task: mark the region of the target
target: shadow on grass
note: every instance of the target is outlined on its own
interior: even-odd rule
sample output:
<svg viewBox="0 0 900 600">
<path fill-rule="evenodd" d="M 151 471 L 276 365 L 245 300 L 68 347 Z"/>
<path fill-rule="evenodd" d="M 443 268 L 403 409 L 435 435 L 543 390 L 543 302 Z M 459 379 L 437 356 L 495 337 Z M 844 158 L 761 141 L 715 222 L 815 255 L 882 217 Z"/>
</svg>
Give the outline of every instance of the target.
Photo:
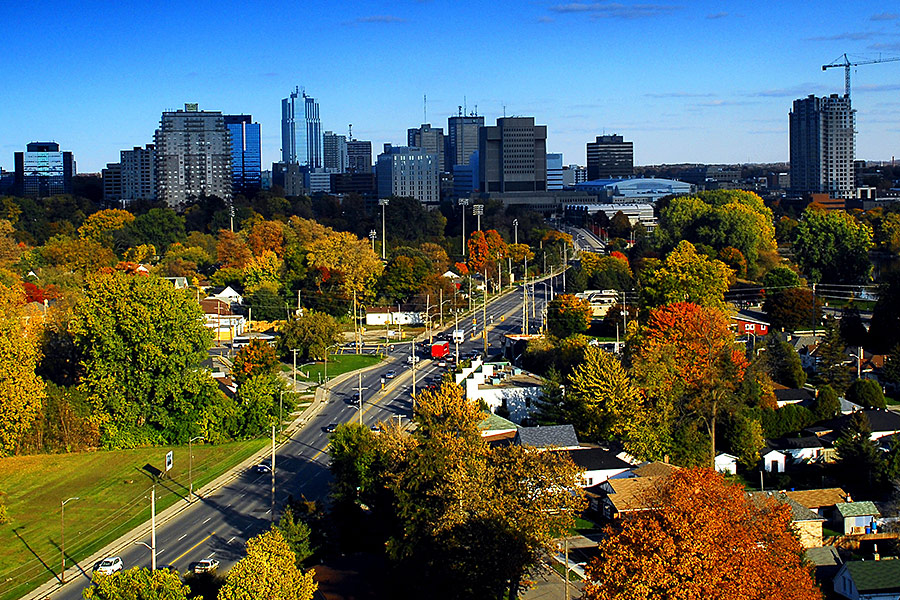
<svg viewBox="0 0 900 600">
<path fill-rule="evenodd" d="M 34 550 L 26 540 L 20 535 L 19 531 L 26 528 L 23 526 L 11 529 L 13 532 L 26 548 L 44 567 L 50 574 L 52 576 L 59 579 L 59 574 L 54 571 Z"/>
</svg>

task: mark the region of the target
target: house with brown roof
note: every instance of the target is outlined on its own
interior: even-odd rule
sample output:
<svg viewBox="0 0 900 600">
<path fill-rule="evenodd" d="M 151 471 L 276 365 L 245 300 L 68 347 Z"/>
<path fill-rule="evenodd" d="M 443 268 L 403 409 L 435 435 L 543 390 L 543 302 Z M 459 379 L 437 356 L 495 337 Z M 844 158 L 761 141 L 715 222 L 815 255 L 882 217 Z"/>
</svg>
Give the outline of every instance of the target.
<svg viewBox="0 0 900 600">
<path fill-rule="evenodd" d="M 821 488 L 819 489 L 788 491 L 784 492 L 788 497 L 816 513 L 825 519 L 827 524 L 837 525 L 839 522 L 842 527 L 842 520 L 836 509 L 836 505 L 850 501 L 850 495 L 841 488 Z"/>
<path fill-rule="evenodd" d="M 782 491 L 776 492 L 748 492 L 748 497 L 755 503 L 762 505 L 766 499 L 771 499 L 781 504 L 787 505 L 791 511 L 792 527 L 797 536 L 801 546 L 805 549 L 822 546 L 823 536 L 823 524 L 825 519 L 788 496 Z"/>
</svg>

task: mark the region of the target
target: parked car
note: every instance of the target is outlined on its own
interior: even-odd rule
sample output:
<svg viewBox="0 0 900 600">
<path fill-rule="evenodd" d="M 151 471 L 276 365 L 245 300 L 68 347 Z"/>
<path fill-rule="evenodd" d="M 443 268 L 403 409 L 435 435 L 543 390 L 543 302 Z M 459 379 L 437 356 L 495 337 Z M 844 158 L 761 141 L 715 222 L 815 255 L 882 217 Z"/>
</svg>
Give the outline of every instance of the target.
<svg viewBox="0 0 900 600">
<path fill-rule="evenodd" d="M 117 557 L 107 557 L 95 565 L 94 570 L 95 572 L 108 575 L 123 570 L 123 563 L 121 558 L 116 556 Z"/>
<path fill-rule="evenodd" d="M 380 424 L 376 423 L 370 426 L 371 431 L 374 432 L 379 432 L 381 431 L 381 427 Z"/>
<path fill-rule="evenodd" d="M 216 570 L 219 565 L 219 561 L 215 559 L 203 559 L 195 564 L 193 568 L 193 572 L 197 574 L 211 572 Z"/>
</svg>

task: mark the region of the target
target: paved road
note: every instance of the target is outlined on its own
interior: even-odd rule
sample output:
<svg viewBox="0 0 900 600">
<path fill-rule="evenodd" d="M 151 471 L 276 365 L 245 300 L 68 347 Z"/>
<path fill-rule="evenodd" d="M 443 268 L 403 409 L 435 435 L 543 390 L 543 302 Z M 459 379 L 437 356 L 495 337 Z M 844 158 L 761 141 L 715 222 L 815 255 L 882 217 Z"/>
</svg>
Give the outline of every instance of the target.
<svg viewBox="0 0 900 600">
<path fill-rule="evenodd" d="M 157 565 L 172 565 L 181 572 L 187 572 L 194 563 L 204 558 L 217 558 L 223 571 L 241 558 L 246 541 L 268 527 L 271 520 L 271 475 L 249 470 L 244 475 L 194 503 L 191 507 L 157 529 Z M 316 416 L 279 449 L 276 455 L 276 518 L 288 495 L 303 495 L 308 499 L 326 499 L 329 485 L 327 424 L 360 420 L 360 409 L 352 400 L 360 380 L 355 376 L 329 388 L 325 404 Z M 362 421 L 369 425 L 397 418 L 408 420 L 411 412 L 412 370 L 405 360 L 411 351 L 410 344 L 396 344 L 383 363 L 362 373 L 363 398 Z M 489 348 L 496 352 L 503 335 L 522 332 L 522 293 L 516 292 L 497 299 L 487 306 Z M 484 349 L 481 337 L 482 311 L 478 311 L 473 340 L 472 316 L 460 321 L 460 328 L 467 332 L 467 340 L 458 346 L 462 356 Z M 81 592 L 90 582 L 90 565 L 84 564 L 78 577 L 49 597 L 70 600 L 81 598 Z M 436 362 L 425 358 L 421 342 L 417 351 L 423 357 L 415 370 L 417 389 L 426 381 L 438 382 L 444 370 Z M 550 285 L 534 284 L 534 314 L 529 310 L 529 331 L 534 332 L 540 327 L 542 305 L 552 292 Z M 145 546 L 135 545 L 120 555 L 126 567 L 150 565 L 150 552 Z M 398 374 L 381 390 L 382 375 L 390 369 Z M 448 336 L 452 326 L 439 333 Z M 142 541 L 150 545 L 149 533 Z M 456 346 L 451 343 L 451 352 L 456 352 Z"/>
</svg>

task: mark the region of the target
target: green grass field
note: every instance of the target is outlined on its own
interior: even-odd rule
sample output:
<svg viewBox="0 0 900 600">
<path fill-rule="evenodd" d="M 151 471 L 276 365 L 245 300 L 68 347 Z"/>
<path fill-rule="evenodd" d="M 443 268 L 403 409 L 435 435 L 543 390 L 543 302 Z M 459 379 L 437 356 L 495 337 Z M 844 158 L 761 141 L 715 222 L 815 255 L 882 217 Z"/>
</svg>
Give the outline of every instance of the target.
<svg viewBox="0 0 900 600">
<path fill-rule="evenodd" d="M 331 354 L 328 359 L 327 372 L 328 378 L 332 379 L 337 376 L 355 370 L 365 368 L 378 363 L 383 359 L 379 356 L 372 355 L 342 354 Z M 298 381 L 305 381 L 318 383 L 324 378 L 325 364 L 320 362 L 313 365 L 304 366 L 302 370 L 298 367 Z M 304 377 L 304 374 L 308 374 L 308 378 Z"/>
<path fill-rule="evenodd" d="M 149 518 L 150 514 L 149 492 L 152 482 L 142 468 L 146 463 L 162 469 L 166 452 L 174 450 L 174 460 L 170 478 L 157 485 L 157 513 L 177 502 L 185 502 L 189 485 L 188 447 L 184 446 L 87 453 L 25 456 L 0 459 L 0 484 L 11 522 L 0 526 L 0 600 L 12 600 L 21 596 L 58 573 L 60 566 L 60 503 L 70 497 L 80 497 L 65 505 L 65 531 L 67 567 L 83 559 Z M 193 449 L 194 490 L 199 489 L 267 444 L 267 438 L 212 446 L 194 444 Z"/>
</svg>

